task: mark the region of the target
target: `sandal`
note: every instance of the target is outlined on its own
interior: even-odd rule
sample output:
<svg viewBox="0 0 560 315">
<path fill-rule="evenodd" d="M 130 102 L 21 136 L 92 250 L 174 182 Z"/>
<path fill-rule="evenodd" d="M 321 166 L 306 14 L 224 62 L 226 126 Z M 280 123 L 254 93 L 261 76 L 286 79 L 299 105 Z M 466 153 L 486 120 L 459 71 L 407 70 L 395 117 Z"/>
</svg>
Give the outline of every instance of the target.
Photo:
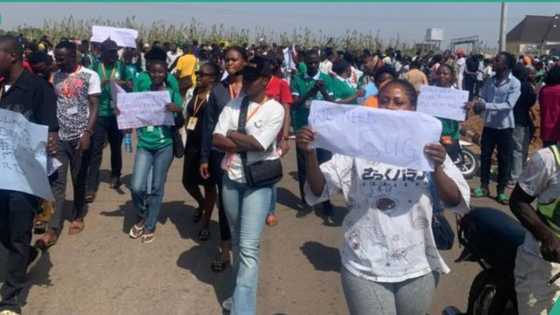
<svg viewBox="0 0 560 315">
<path fill-rule="evenodd" d="M 95 201 L 96 194 L 94 193 L 88 193 L 85 198 L 85 202 L 89 204 L 89 203 L 93 203 L 94 199 Z"/>
<path fill-rule="evenodd" d="M 144 235 L 144 226 L 135 224 L 130 230 L 129 233 L 129 237 L 133 239 L 137 239 Z"/>
<path fill-rule="evenodd" d="M 35 246 L 36 247 L 42 250 L 46 250 L 55 245 L 58 239 L 58 235 L 54 232 L 52 231 L 48 231 L 48 232 L 41 237 L 41 238 L 36 241 Z"/>
<path fill-rule="evenodd" d="M 228 260 L 224 260 L 222 252 L 220 250 L 216 256 L 214 260 L 211 265 L 211 267 L 212 271 L 217 273 L 222 272 L 230 265 L 230 261 Z"/>
<path fill-rule="evenodd" d="M 153 232 L 144 232 L 143 236 L 142 234 L 141 242 L 145 244 L 147 244 L 152 243 L 155 239 L 155 233 Z"/>
<path fill-rule="evenodd" d="M 208 228 L 204 228 L 202 229 L 201 229 L 198 235 L 198 240 L 201 241 L 207 241 L 210 237 L 210 232 Z"/>
<path fill-rule="evenodd" d="M 71 235 L 75 235 L 80 233 L 84 230 L 85 226 L 84 222 L 76 220 L 72 222 L 69 228 L 68 234 Z"/>
<path fill-rule="evenodd" d="M 193 214 L 193 221 L 194 223 L 198 223 L 201 219 L 203 214 L 203 210 L 202 207 L 198 207 Z"/>
</svg>

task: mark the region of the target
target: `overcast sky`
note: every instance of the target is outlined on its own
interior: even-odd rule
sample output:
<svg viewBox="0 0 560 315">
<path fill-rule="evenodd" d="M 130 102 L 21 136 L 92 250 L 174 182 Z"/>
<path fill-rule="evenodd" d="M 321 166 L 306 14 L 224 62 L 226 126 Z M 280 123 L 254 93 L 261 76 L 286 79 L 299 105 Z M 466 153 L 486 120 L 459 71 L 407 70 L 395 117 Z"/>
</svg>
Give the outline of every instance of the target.
<svg viewBox="0 0 560 315">
<path fill-rule="evenodd" d="M 458 37 L 477 35 L 490 46 L 496 47 L 499 27 L 500 3 L 447 4 L 439 3 L 411 4 L 405 3 L 394 4 L 382 3 L 360 4 L 322 4 L 318 3 L 298 4 L 293 3 L 279 4 L 223 4 L 101 4 L 10 4 L 2 3 L 0 9 L 1 19 L 0 28 L 11 29 L 24 23 L 33 26 L 41 26 L 45 19 L 57 20 L 71 15 L 77 18 L 102 18 L 114 20 L 122 20 L 128 16 L 136 16 L 137 21 L 148 24 L 157 21 L 164 20 L 168 23 L 189 23 L 194 18 L 207 25 L 222 23 L 226 26 L 249 28 L 257 26 L 273 29 L 277 32 L 290 31 L 298 27 L 307 27 L 335 35 L 344 34 L 348 28 L 366 32 L 375 32 L 380 29 L 381 38 L 390 39 L 399 36 L 401 40 L 412 42 L 423 40 L 427 28 L 435 27 L 444 29 L 444 36 L 446 40 Z M 508 3 L 508 30 L 515 26 L 526 15 L 552 15 L 560 12 L 560 5 L 556 3 Z"/>
</svg>

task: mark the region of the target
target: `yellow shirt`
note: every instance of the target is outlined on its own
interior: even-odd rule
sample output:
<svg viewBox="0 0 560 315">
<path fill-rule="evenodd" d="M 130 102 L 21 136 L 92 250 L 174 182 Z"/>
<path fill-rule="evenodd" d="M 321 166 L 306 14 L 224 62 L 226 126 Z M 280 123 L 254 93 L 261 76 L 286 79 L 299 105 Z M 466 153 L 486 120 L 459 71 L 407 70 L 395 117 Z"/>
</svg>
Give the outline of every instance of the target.
<svg viewBox="0 0 560 315">
<path fill-rule="evenodd" d="M 195 56 L 191 54 L 187 54 L 180 57 L 179 58 L 176 65 L 176 69 L 179 74 L 179 78 L 181 79 L 188 76 L 191 76 L 192 78 L 193 85 L 196 84 L 196 78 L 195 71 L 197 60 Z"/>
</svg>

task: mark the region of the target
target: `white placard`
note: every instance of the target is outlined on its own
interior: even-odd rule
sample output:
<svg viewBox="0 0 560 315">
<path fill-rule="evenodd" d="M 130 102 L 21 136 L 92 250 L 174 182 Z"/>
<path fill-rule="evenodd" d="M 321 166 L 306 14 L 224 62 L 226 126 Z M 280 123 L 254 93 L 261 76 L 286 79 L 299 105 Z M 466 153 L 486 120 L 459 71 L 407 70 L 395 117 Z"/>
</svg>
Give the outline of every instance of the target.
<svg viewBox="0 0 560 315">
<path fill-rule="evenodd" d="M 164 125 L 173 126 L 174 122 L 173 114 L 167 111 L 165 107 L 172 101 L 168 91 L 152 91 L 150 92 L 143 92 L 121 93 L 117 93 L 117 107 L 119 111 L 117 118 L 118 127 L 120 130 L 145 127 L 148 126 L 160 126 Z"/>
<path fill-rule="evenodd" d="M 109 38 L 117 43 L 118 47 L 124 47 L 137 48 L 136 41 L 138 37 L 138 31 L 133 29 L 121 28 L 102 26 L 92 26 L 92 33 L 91 42 L 96 42 L 101 43 Z"/>
<path fill-rule="evenodd" d="M 439 142 L 442 129 L 441 122 L 435 118 L 422 113 L 368 108 L 363 106 L 349 105 L 343 105 L 322 101 L 313 101 L 309 118 L 310 127 L 316 132 L 314 145 L 332 152 L 412 169 L 426 171 L 430 171 L 434 168 L 424 155 L 424 147 L 428 144 Z"/>
<path fill-rule="evenodd" d="M 424 85 L 421 87 L 418 100 L 417 111 L 441 118 L 445 118 L 458 121 L 465 121 L 466 117 L 466 113 L 465 106 L 468 101 L 468 91 Z"/>
<path fill-rule="evenodd" d="M 30 122 L 21 114 L 0 108 L 0 175 L 0 189 L 5 189 L 27 193 L 47 200 L 54 201 L 54 199 L 48 179 L 47 170 L 47 159 L 46 148 L 48 136 L 48 127 Z"/>
</svg>

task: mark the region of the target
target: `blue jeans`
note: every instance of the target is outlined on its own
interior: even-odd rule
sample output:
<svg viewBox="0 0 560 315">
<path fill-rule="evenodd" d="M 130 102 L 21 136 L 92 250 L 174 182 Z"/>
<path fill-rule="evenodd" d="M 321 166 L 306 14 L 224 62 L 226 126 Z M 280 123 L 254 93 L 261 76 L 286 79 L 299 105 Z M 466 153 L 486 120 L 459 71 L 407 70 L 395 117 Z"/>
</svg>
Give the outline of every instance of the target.
<svg viewBox="0 0 560 315">
<path fill-rule="evenodd" d="M 173 146 L 170 145 L 158 150 L 150 150 L 138 148 L 136 153 L 131 183 L 132 202 L 138 211 L 138 216 L 145 220 L 144 226 L 146 230 L 154 232 L 164 194 L 164 188 L 168 171 L 173 159 Z M 151 182 L 151 189 L 148 191 L 148 185 L 150 170 L 152 175 Z"/>
<path fill-rule="evenodd" d="M 526 165 L 527 161 L 528 154 L 528 150 L 531 138 L 531 128 L 528 126 L 516 126 L 513 132 L 513 159 L 511 175 L 511 180 L 517 181 L 522 172 Z"/>
<path fill-rule="evenodd" d="M 256 302 L 259 268 L 260 240 L 272 198 L 272 187 L 253 189 L 242 183 L 234 182 L 224 175 L 223 184 L 223 199 L 226 215 L 229 222 L 232 238 L 233 260 L 234 260 L 233 269 L 235 280 L 233 299 L 232 315 L 251 315 L 256 314 Z"/>
</svg>

